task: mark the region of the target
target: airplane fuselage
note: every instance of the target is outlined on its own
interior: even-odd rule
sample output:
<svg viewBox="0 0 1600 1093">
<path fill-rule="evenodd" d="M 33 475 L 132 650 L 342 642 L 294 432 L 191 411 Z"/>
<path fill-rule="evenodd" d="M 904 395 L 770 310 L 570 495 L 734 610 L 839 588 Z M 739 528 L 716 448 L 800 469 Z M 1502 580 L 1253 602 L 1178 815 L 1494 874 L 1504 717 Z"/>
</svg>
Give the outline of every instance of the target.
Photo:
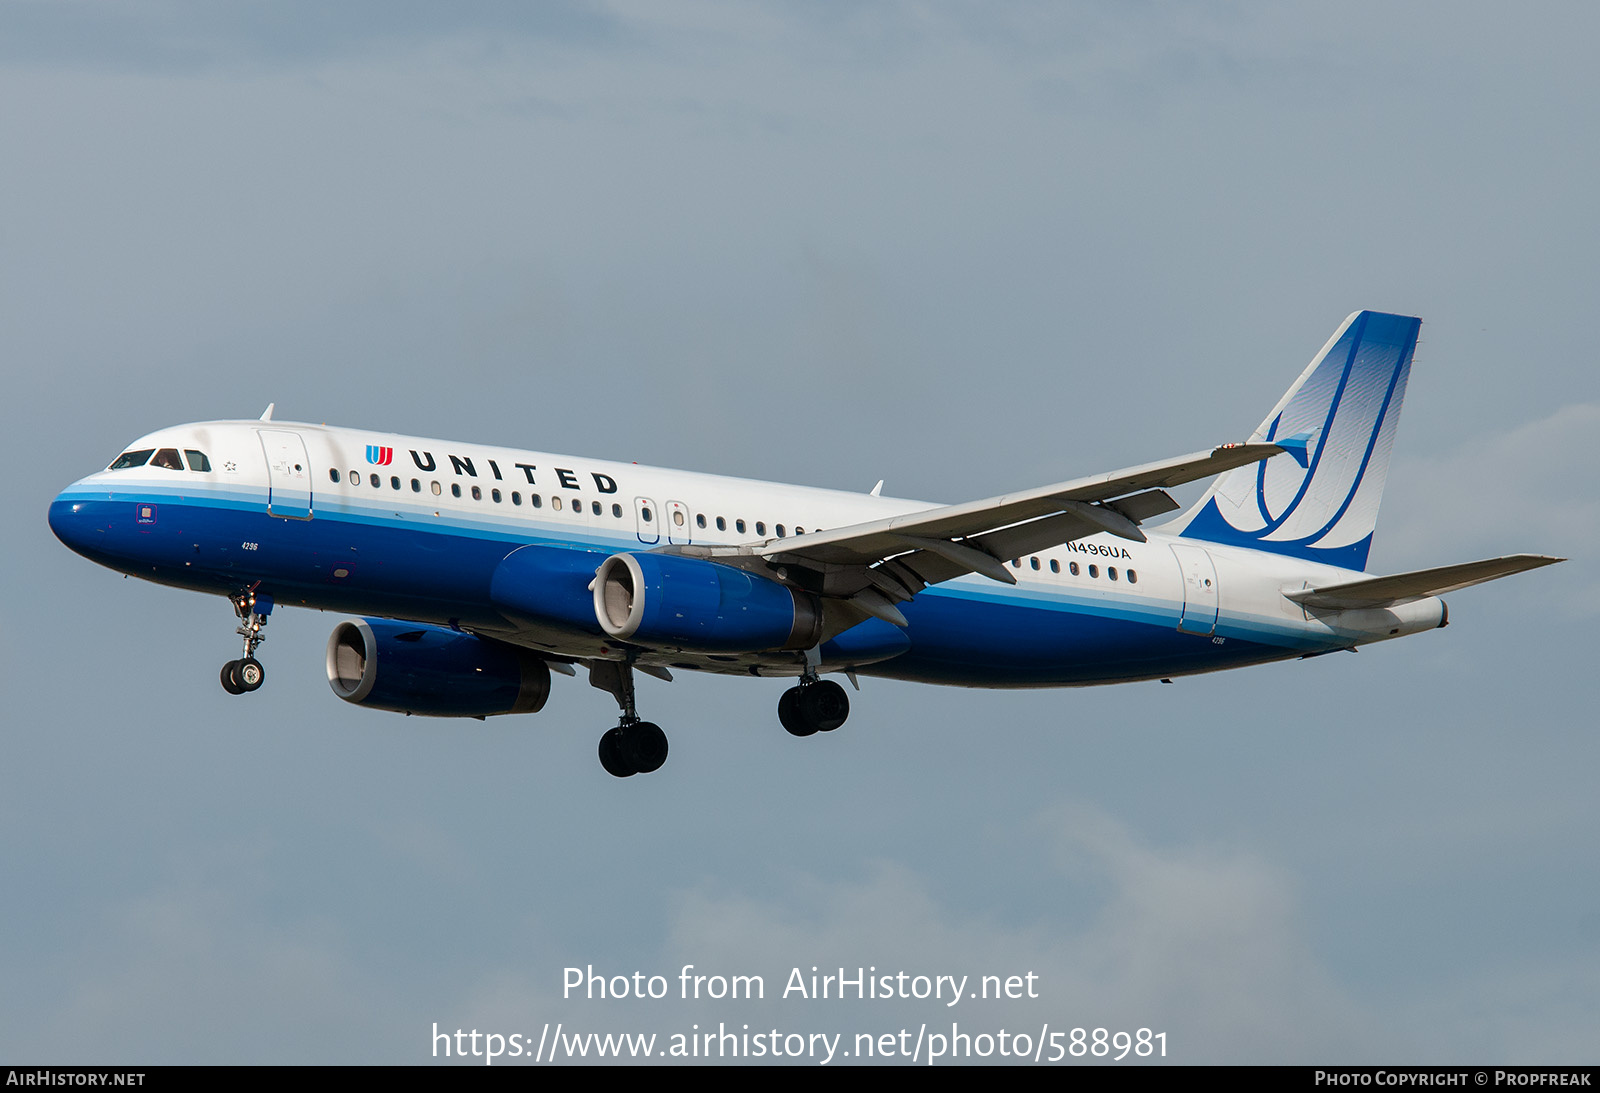
<svg viewBox="0 0 1600 1093">
<path fill-rule="evenodd" d="M 567 549 L 580 572 L 619 552 L 692 552 L 698 548 L 785 539 L 935 507 L 927 503 L 533 452 L 287 422 L 225 421 L 180 426 L 150 434 L 128 448 L 159 453 L 142 465 L 93 473 L 64 490 L 51 506 L 50 526 L 72 549 L 110 568 L 164 584 L 232 596 L 247 590 L 287 605 L 423 622 L 506 641 L 560 661 L 622 657 L 624 645 L 584 619 L 581 601 L 554 615 L 533 612 L 505 589 L 507 556 L 527 545 Z M 908 625 L 876 651 L 835 654 L 815 667 L 918 681 L 977 687 L 1043 687 L 1162 678 L 1349 648 L 1442 625 L 1445 608 L 1436 596 L 1381 610 L 1317 612 L 1286 598 L 1285 593 L 1353 577 L 1351 571 L 1263 551 L 1149 532 L 1144 542 L 1098 533 L 1007 561 L 1014 586 L 972 574 L 930 586 L 900 607 Z M 802 651 L 715 652 L 652 647 L 631 652 L 639 664 L 743 674 L 796 677 L 807 667 Z"/>
</svg>

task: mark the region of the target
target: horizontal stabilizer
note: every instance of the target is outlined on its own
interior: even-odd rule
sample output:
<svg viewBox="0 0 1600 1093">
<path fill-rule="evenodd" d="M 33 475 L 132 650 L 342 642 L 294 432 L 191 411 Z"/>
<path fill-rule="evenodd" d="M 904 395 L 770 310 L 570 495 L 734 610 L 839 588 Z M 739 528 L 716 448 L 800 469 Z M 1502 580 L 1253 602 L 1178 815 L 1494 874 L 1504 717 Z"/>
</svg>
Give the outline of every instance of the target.
<svg viewBox="0 0 1600 1093">
<path fill-rule="evenodd" d="M 1342 610 L 1393 606 L 1452 591 L 1565 560 L 1557 557 L 1523 554 L 1483 560 L 1285 593 L 1286 597 L 1307 607 Z"/>
</svg>

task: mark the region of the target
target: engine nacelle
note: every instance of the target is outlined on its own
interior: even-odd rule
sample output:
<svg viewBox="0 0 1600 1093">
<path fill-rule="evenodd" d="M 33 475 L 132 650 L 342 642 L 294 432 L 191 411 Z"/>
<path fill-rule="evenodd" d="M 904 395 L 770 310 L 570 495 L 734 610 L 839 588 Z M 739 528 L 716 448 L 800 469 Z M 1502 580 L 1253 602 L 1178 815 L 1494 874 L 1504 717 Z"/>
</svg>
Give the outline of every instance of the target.
<svg viewBox="0 0 1600 1093">
<path fill-rule="evenodd" d="M 409 714 L 445 717 L 480 717 L 509 713 L 538 712 L 546 702 L 550 689 L 550 671 L 545 661 L 525 650 L 439 627 L 379 619 L 362 619 L 340 623 L 329 637 L 326 654 L 327 675 L 332 689 L 341 699 L 359 705 Z"/>
<path fill-rule="evenodd" d="M 821 605 L 815 596 L 735 567 L 677 555 L 624 553 L 612 556 L 601 565 L 593 586 L 594 611 L 604 631 L 615 638 L 653 646 L 670 646 L 698 651 L 730 653 L 809 648 L 817 644 L 822 628 Z"/>
<path fill-rule="evenodd" d="M 578 548 L 531 544 L 517 548 L 498 564 L 491 580 L 490 596 L 495 605 L 515 618 L 598 633 L 591 587 L 598 569 L 609 554 Z"/>
</svg>

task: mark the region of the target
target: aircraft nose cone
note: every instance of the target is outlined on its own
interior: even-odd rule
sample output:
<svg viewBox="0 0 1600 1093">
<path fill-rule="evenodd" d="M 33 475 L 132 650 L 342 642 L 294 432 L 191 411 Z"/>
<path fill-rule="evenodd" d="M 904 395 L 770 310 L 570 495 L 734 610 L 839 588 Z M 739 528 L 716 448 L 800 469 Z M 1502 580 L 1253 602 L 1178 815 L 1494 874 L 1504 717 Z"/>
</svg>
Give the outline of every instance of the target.
<svg viewBox="0 0 1600 1093">
<path fill-rule="evenodd" d="M 81 554 L 86 553 L 95 531 L 85 510 L 87 506 L 81 502 L 58 496 L 51 504 L 48 513 L 48 522 L 52 531 L 64 545 Z"/>
</svg>

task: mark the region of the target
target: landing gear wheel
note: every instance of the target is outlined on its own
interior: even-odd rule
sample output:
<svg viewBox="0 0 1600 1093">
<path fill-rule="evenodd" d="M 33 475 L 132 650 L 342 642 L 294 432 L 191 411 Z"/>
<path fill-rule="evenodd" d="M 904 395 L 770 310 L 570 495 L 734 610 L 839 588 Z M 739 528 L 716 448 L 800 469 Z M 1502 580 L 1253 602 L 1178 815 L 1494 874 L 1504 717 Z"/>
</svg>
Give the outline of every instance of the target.
<svg viewBox="0 0 1600 1093">
<path fill-rule="evenodd" d="M 831 680 L 822 680 L 802 687 L 795 701 L 795 705 L 802 718 L 817 731 L 830 732 L 843 725 L 849 715 L 849 701 L 846 693 L 841 685 Z"/>
<path fill-rule="evenodd" d="M 817 727 L 803 719 L 797 707 L 797 701 L 803 688 L 796 686 L 785 691 L 781 697 L 778 706 L 778 715 L 780 722 L 786 731 L 795 737 L 804 737 L 812 735 L 818 731 Z"/>
<path fill-rule="evenodd" d="M 265 677 L 264 667 L 259 661 L 252 657 L 247 657 L 235 663 L 235 676 L 239 685 L 244 692 L 253 692 L 261 687 Z"/>
<path fill-rule="evenodd" d="M 658 725 L 648 722 L 636 722 L 624 727 L 619 750 L 638 774 L 651 773 L 659 769 L 666 760 L 668 752 L 668 741 L 666 735 Z"/>
<path fill-rule="evenodd" d="M 624 730 L 620 726 L 607 731 L 600 739 L 598 753 L 601 764 L 608 773 L 619 778 L 631 777 L 636 771 L 623 755 L 621 745 Z"/>
<path fill-rule="evenodd" d="M 254 657 L 255 650 L 265 639 L 261 631 L 266 624 L 273 608 L 272 597 L 257 591 L 258 583 L 229 597 L 241 624 L 236 631 L 243 639 L 243 658 L 225 663 L 221 672 L 221 684 L 228 693 L 236 695 L 255 691 L 261 687 L 265 676 L 264 666 Z"/>
</svg>

